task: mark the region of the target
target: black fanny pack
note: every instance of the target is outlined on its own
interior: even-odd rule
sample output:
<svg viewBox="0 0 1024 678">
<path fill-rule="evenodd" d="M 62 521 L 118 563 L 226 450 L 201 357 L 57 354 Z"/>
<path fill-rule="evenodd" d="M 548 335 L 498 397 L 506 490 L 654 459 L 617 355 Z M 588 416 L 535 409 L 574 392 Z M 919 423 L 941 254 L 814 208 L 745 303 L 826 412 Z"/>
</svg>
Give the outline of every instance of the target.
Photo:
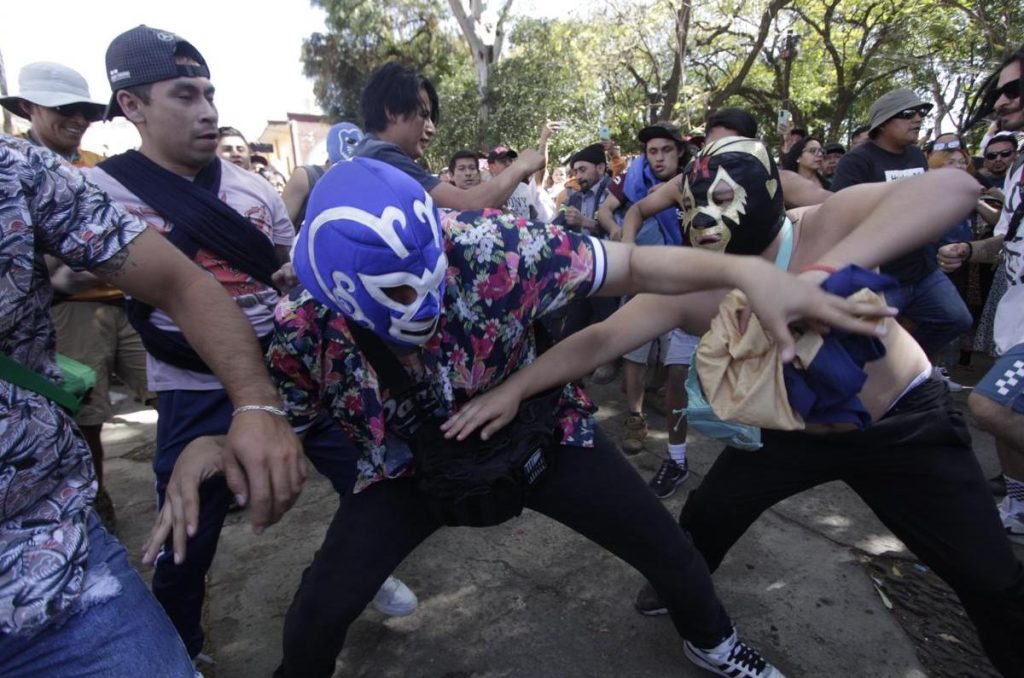
<svg viewBox="0 0 1024 678">
<path fill-rule="evenodd" d="M 412 452 L 419 486 L 432 512 L 444 525 L 481 527 L 496 525 L 521 514 L 531 489 L 538 483 L 547 467 L 546 450 L 554 442 L 557 425 L 557 403 L 562 389 L 552 389 L 522 403 L 515 419 L 486 441 L 480 439 L 478 430 L 464 441 L 445 438 L 440 426 L 443 421 L 428 410 L 411 379 L 396 357 L 373 332 L 353 324 L 348 325 L 357 343 L 385 386 L 397 401 L 396 411 L 416 413 L 395 432 L 405 439 Z"/>
</svg>

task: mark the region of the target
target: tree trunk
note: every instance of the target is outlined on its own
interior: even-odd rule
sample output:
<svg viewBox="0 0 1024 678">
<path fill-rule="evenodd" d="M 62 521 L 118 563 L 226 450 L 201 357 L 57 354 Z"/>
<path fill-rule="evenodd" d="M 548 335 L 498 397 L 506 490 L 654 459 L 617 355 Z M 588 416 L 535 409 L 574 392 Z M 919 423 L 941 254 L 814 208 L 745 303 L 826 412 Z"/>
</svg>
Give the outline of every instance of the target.
<svg viewBox="0 0 1024 678">
<path fill-rule="evenodd" d="M 680 89 L 685 81 L 686 69 L 686 59 L 689 37 L 691 14 L 691 0 L 681 0 L 681 4 L 676 13 L 676 48 L 671 73 L 663 88 L 665 95 L 662 107 L 656 120 L 651 120 L 652 124 L 658 120 L 663 120 L 667 121 L 672 119 L 675 107 L 679 99 Z"/>
<path fill-rule="evenodd" d="M 469 47 L 477 82 L 478 102 L 478 117 L 483 127 L 489 118 L 490 108 L 487 102 L 487 97 L 490 69 L 498 61 L 504 39 L 504 25 L 509 13 L 513 0 L 502 0 L 502 4 L 493 20 L 483 16 L 487 8 L 487 0 L 468 0 L 468 9 L 463 3 L 467 0 L 447 0 L 459 25 L 461 32 Z"/>
</svg>

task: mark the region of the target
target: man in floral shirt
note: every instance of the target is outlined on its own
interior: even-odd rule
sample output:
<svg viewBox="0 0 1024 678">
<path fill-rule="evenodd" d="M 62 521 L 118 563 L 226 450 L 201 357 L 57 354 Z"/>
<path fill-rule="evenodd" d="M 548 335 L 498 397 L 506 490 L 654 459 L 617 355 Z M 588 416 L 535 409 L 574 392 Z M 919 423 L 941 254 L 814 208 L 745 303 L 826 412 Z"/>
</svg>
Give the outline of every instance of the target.
<svg viewBox="0 0 1024 678">
<path fill-rule="evenodd" d="M 436 414 L 450 413 L 472 396 L 498 384 L 537 355 L 533 321 L 571 301 L 596 294 L 619 295 L 645 289 L 668 293 L 726 285 L 744 288 L 774 334 L 786 338 L 786 312 L 811 313 L 862 332 L 869 326 L 846 315 L 853 307 L 754 259 L 712 257 L 678 248 L 646 248 L 646 252 L 491 211 L 459 214 L 442 224 L 429 194 L 400 170 L 375 160 L 360 158 L 330 170 L 311 193 L 308 222 L 295 251 L 295 269 L 305 286 L 279 304 L 270 356 L 272 371 L 296 429 L 303 430 L 327 412 L 362 450 L 355 491 L 344 497 L 324 542 L 306 573 L 285 620 L 284 659 L 277 676 L 331 676 L 349 624 L 360 614 L 386 576 L 422 541 L 441 526 L 416 483 L 411 453 L 395 425 L 404 414 L 352 337 L 352 323 L 371 329 L 394 352 L 422 393 L 431 391 Z M 657 581 L 671 603 L 675 625 L 695 653 L 730 643 L 727 649 L 753 667 L 747 676 L 781 676 L 754 650 L 738 642 L 732 624 L 715 595 L 705 564 L 657 499 L 594 423 L 592 403 L 578 387 L 566 386 L 558 404 L 559 439 L 547 449 L 548 470 L 531 489 L 526 505 L 562 522 L 605 547 Z"/>
<path fill-rule="evenodd" d="M 165 614 L 128 563 L 123 547 L 102 528 L 92 508 L 97 486 L 89 449 L 68 412 L 20 381 L 7 366 L 0 375 L 0 668 L 3 676 L 101 675 L 106 676 L 193 676 L 193 670 L 185 649 Z M 53 255 L 76 270 L 88 269 L 127 292 L 160 307 L 181 322 L 185 333 L 223 379 L 236 406 L 280 404 L 262 365 L 257 343 L 242 315 L 221 288 L 160 237 L 115 204 L 55 154 L 10 137 L 0 136 L 0 345 L 6 357 L 58 384 L 62 381 L 54 356 L 54 331 L 49 315 L 51 291 L 43 254 Z M 228 437 L 241 459 L 254 454 L 275 466 L 290 458 L 300 471 L 299 445 L 282 417 L 256 412 L 240 416 Z M 244 481 L 233 483 L 245 499 Z M 253 487 L 253 500 L 265 500 Z M 284 488 L 294 497 L 299 488 Z"/>
</svg>

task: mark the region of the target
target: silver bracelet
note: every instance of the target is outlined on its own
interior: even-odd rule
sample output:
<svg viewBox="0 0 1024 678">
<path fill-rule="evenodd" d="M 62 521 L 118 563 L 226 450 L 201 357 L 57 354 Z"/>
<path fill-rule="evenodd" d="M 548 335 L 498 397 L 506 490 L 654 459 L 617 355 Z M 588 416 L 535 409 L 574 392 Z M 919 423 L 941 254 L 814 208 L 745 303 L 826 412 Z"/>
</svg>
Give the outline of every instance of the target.
<svg viewBox="0 0 1024 678">
<path fill-rule="evenodd" d="M 233 417 L 241 413 L 252 411 L 260 411 L 283 417 L 287 417 L 287 412 L 280 408 L 268 405 L 245 405 L 236 408 L 232 413 L 232 417 Z"/>
</svg>

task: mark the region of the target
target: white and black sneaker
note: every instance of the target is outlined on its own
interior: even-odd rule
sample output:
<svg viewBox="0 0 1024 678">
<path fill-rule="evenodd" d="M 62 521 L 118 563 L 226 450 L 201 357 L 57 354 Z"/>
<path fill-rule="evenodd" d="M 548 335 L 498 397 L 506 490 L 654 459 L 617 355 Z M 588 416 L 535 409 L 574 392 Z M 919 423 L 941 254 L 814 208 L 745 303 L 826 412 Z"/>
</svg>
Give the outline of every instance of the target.
<svg viewBox="0 0 1024 678">
<path fill-rule="evenodd" d="M 688 659 L 697 666 L 718 675 L 733 678 L 785 678 L 783 674 L 773 666 L 755 649 L 739 641 L 735 630 L 730 637 L 714 648 L 706 649 L 699 648 L 688 641 L 684 641 L 684 651 Z"/>
<path fill-rule="evenodd" d="M 649 483 L 650 488 L 659 499 L 667 499 L 674 493 L 677 487 L 685 482 L 689 475 L 688 466 L 685 460 L 681 465 L 672 459 L 665 459 L 662 464 Z"/>
<path fill-rule="evenodd" d="M 997 506 L 1000 518 L 1010 541 L 1020 544 L 1024 544 L 1024 509 L 1024 503 L 1012 499 L 1011 497 L 1007 496 Z"/>
</svg>

